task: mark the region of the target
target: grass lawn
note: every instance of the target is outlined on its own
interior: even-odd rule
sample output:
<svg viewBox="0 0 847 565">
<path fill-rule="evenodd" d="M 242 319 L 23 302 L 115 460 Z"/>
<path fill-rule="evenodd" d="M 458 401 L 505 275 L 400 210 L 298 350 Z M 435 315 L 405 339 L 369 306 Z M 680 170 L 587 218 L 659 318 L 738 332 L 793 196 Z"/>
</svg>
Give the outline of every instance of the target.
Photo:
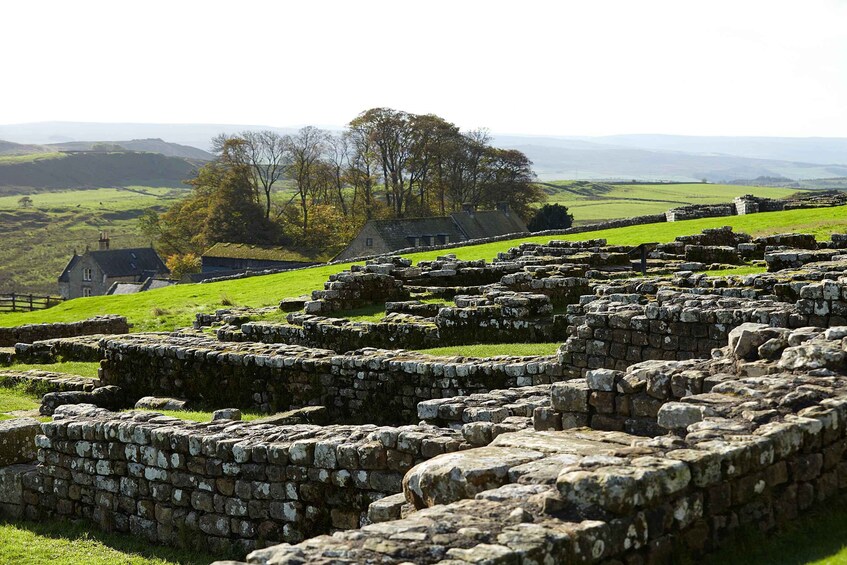
<svg viewBox="0 0 847 565">
<path fill-rule="evenodd" d="M 129 534 L 105 533 L 84 522 L 51 521 L 37 523 L 25 521 L 14 523 L 0 522 L 0 563 L 22 565 L 115 565 L 169 565 L 174 564 L 193 565 L 206 564 L 227 556 L 213 556 L 194 551 L 156 546 Z M 228 556 L 240 558 L 244 556 Z"/>
<path fill-rule="evenodd" d="M 40 405 L 40 399 L 35 395 L 26 393 L 17 388 L 4 388 L 0 387 L 0 416 L 4 415 L 9 418 L 8 412 L 27 410 L 37 410 Z"/>
<path fill-rule="evenodd" d="M 561 342 L 553 343 L 518 343 L 496 344 L 482 344 L 458 346 L 451 346 L 417 350 L 423 353 L 440 356 L 488 357 L 508 355 L 513 356 L 541 356 L 554 355 Z"/>
<path fill-rule="evenodd" d="M 137 411 L 142 411 L 159 413 L 168 416 L 185 420 L 197 422 L 210 422 L 212 419 L 212 411 L 188 411 L 166 410 L 140 409 Z M 251 421 L 260 418 L 270 416 L 270 414 L 265 414 L 242 411 L 242 421 Z M 128 409 L 127 411 L 136 409 Z"/>
<path fill-rule="evenodd" d="M 15 371 L 19 371 L 36 370 L 63 373 L 96 379 L 98 376 L 99 362 L 60 362 L 49 364 L 25 364 L 21 363 L 12 365 L 8 367 L 0 367 L 0 373 L 4 370 Z"/>
<path fill-rule="evenodd" d="M 240 306 L 266 306 L 276 304 L 281 298 L 298 296 L 321 288 L 329 275 L 350 267 L 349 263 L 317 267 L 264 276 L 215 283 L 179 285 L 132 295 L 83 298 L 72 300 L 47 310 L 28 313 L 10 313 L 0 315 L 0 326 L 12 326 L 29 323 L 73 321 L 108 313 L 125 315 L 134 325 L 134 331 L 167 331 L 190 325 L 196 312 L 208 312 L 223 307 L 224 301 Z M 460 259 L 492 259 L 498 253 L 524 242 L 546 242 L 553 238 L 574 241 L 592 238 L 606 238 L 611 245 L 630 245 L 646 242 L 669 242 L 679 235 L 696 233 L 704 229 L 727 225 L 756 236 L 792 231 L 812 233 L 820 239 L 828 239 L 831 232 L 847 232 L 847 207 L 837 207 L 765 213 L 634 226 L 565 236 L 536 236 L 507 241 L 461 247 L 455 249 L 409 254 L 414 261 L 429 260 L 447 253 L 453 253 Z"/>
</svg>

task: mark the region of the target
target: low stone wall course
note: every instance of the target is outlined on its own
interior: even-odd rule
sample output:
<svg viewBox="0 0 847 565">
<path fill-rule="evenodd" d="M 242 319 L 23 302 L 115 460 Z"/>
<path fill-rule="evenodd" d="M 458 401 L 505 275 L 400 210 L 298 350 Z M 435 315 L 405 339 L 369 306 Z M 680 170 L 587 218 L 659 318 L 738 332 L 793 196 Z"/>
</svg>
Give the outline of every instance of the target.
<svg viewBox="0 0 847 565">
<path fill-rule="evenodd" d="M 18 343 L 31 343 L 44 340 L 95 334 L 124 334 L 129 332 L 129 327 L 126 318 L 121 316 L 106 315 L 95 317 L 77 322 L 26 325 L 11 327 L 0 327 L 0 347 L 13 346 Z"/>
<path fill-rule="evenodd" d="M 847 359 L 844 350 L 845 327 L 797 331 L 793 342 L 762 359 L 754 345 L 767 342 L 778 328 L 752 324 L 734 333 L 730 342 L 714 359 L 698 361 L 701 374 L 695 377 L 689 364 L 657 361 L 640 382 L 660 403 L 657 416 L 672 432 L 664 436 L 640 437 L 625 433 L 578 428 L 559 431 L 528 430 L 501 434 L 486 446 L 434 457 L 413 467 L 404 477 L 405 500 L 420 509 L 397 519 L 351 531 L 256 551 L 245 558 L 248 563 L 292 562 L 333 563 L 340 558 L 353 562 L 378 561 L 382 563 L 494 562 L 615 563 L 671 562 L 685 554 L 694 558 L 717 547 L 744 525 L 768 530 L 789 521 L 815 504 L 832 500 L 847 488 Z M 553 385 L 553 407 L 570 406 L 579 395 L 556 395 L 557 388 L 610 393 L 643 367 L 626 372 L 596 371 L 575 388 L 576 381 Z M 747 376 L 735 372 L 752 362 L 763 362 L 761 376 Z M 708 392 L 698 392 L 699 381 Z M 675 382 L 671 375 L 686 376 Z"/>
<path fill-rule="evenodd" d="M 400 491 L 402 475 L 416 463 L 435 455 L 459 449 L 463 444 L 458 432 L 426 426 L 383 428 L 375 426 L 274 426 L 222 420 L 206 424 L 190 423 L 154 413 L 114 413 L 81 405 L 58 411 L 56 420 L 44 424 L 37 439 L 39 464 L 36 470 L 22 477 L 27 516 L 31 518 L 47 514 L 62 517 L 82 517 L 118 531 L 127 531 L 158 543 L 189 546 L 199 543 L 215 551 L 237 547 L 244 551 L 270 543 L 284 541 L 294 542 L 336 529 L 356 528 L 365 522 L 369 503 Z"/>
<path fill-rule="evenodd" d="M 80 391 L 90 391 L 99 386 L 99 380 L 87 378 L 69 374 L 38 370 L 18 371 L 0 369 L 0 387 L 12 388 L 20 386 L 28 393 L 41 395 L 53 392 Z"/>
<path fill-rule="evenodd" d="M 103 354 L 99 344 L 105 334 L 94 334 L 83 336 L 36 341 L 32 343 L 19 343 L 15 345 L 15 350 L 17 362 L 24 363 L 53 363 L 60 360 L 67 361 L 95 362 L 102 359 Z"/>
<path fill-rule="evenodd" d="M 562 368 L 555 358 L 494 357 L 486 359 L 437 357 L 410 352 L 367 349 L 341 355 L 329 350 L 309 349 L 297 346 L 256 343 L 224 343 L 203 337 L 156 336 L 134 335 L 104 339 L 105 358 L 101 368 L 103 384 L 119 386 L 130 401 L 149 395 L 182 398 L 199 405 L 214 407 L 232 406 L 269 412 L 307 405 L 324 405 L 334 421 L 350 422 L 405 423 L 415 421 L 417 402 L 514 386 L 545 384 L 561 378 Z"/>
</svg>

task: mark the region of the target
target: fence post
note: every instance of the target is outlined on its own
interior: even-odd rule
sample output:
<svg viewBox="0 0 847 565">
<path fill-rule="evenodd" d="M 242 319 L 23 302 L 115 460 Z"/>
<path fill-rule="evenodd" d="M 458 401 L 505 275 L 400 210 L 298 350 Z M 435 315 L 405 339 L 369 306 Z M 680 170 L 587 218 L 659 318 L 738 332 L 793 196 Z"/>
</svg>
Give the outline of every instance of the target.
<svg viewBox="0 0 847 565">
<path fill-rule="evenodd" d="M 12 312 L 16 312 L 16 297 L 14 292 L 12 292 L 11 295 L 11 308 Z"/>
<path fill-rule="evenodd" d="M 29 311 L 33 311 L 33 296 L 30 292 L 29 297 Z"/>
</svg>

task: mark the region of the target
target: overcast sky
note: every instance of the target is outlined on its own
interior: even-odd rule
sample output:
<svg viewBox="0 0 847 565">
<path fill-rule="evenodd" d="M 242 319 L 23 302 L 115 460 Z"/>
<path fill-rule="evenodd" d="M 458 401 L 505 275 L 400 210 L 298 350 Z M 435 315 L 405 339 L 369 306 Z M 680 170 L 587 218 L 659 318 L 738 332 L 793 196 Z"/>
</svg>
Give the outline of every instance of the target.
<svg viewBox="0 0 847 565">
<path fill-rule="evenodd" d="M 293 2 L 245 0 L 223 2 L 174 0 L 5 2 L 0 13 L 0 124 L 55 120 L 70 121 L 256 124 L 276 126 L 343 125 L 366 108 L 386 106 L 418 113 L 435 113 L 466 129 L 484 126 L 496 133 L 551 135 L 599 135 L 623 133 L 657 133 L 709 135 L 847 136 L 847 1 L 598 1 L 354 0 Z"/>
</svg>

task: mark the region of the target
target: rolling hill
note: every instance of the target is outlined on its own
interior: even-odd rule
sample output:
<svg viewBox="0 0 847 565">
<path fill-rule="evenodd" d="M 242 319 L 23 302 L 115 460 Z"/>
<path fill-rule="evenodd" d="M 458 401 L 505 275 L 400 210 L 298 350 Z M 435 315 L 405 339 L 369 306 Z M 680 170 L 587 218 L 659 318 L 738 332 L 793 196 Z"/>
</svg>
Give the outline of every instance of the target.
<svg viewBox="0 0 847 565">
<path fill-rule="evenodd" d="M 596 137 L 507 135 L 499 134 L 492 139 L 495 146 L 522 150 L 532 160 L 539 179 L 548 180 L 567 178 L 576 179 L 698 182 L 705 178 L 711 183 L 755 179 L 759 177 L 784 177 L 807 187 L 814 187 L 803 180 L 847 177 L 847 138 L 801 138 L 651 135 L 621 135 Z M 126 150 L 158 152 L 164 155 L 192 159 L 207 159 L 211 156 L 200 148 L 207 148 L 215 135 L 250 130 L 270 129 L 282 134 L 293 133 L 297 128 L 259 125 L 211 124 L 167 124 L 42 122 L 25 124 L 0 125 L 0 138 L 28 145 L 27 153 L 54 152 L 69 149 L 90 149 L 97 141 L 121 145 Z M 22 154 L 21 148 L 11 150 L 0 141 L 0 154 Z M 340 131 L 342 126 L 328 126 L 330 130 Z M 826 188 L 846 186 L 829 183 Z M 107 141 L 129 139 L 133 141 Z"/>
<path fill-rule="evenodd" d="M 140 150 L 120 151 L 93 151 L 86 149 L 79 151 L 58 148 L 53 146 L 24 146 L 0 141 L 0 194 L 25 194 L 44 191 L 69 189 L 131 186 L 136 185 L 158 187 L 184 187 L 184 180 L 192 177 L 206 159 L 164 154 L 158 151 L 153 152 L 145 151 L 142 147 L 165 149 L 162 145 L 174 145 L 155 140 L 141 140 L 134 145 Z M 182 153 L 206 153 L 192 147 Z"/>
<path fill-rule="evenodd" d="M 847 153 L 841 161 L 830 164 L 769 158 L 757 158 L 728 154 L 687 152 L 682 149 L 673 150 L 671 141 L 662 147 L 636 146 L 634 141 L 627 141 L 628 145 L 614 145 L 615 137 L 601 143 L 594 139 L 554 138 L 519 136 L 495 136 L 494 144 L 501 147 L 517 149 L 525 153 L 533 162 L 535 170 L 541 180 L 568 178 L 577 179 L 695 181 L 724 182 L 735 179 L 754 179 L 758 177 L 785 177 L 791 179 L 815 179 L 847 176 Z M 835 150 L 825 153 L 833 156 Z"/>
</svg>

